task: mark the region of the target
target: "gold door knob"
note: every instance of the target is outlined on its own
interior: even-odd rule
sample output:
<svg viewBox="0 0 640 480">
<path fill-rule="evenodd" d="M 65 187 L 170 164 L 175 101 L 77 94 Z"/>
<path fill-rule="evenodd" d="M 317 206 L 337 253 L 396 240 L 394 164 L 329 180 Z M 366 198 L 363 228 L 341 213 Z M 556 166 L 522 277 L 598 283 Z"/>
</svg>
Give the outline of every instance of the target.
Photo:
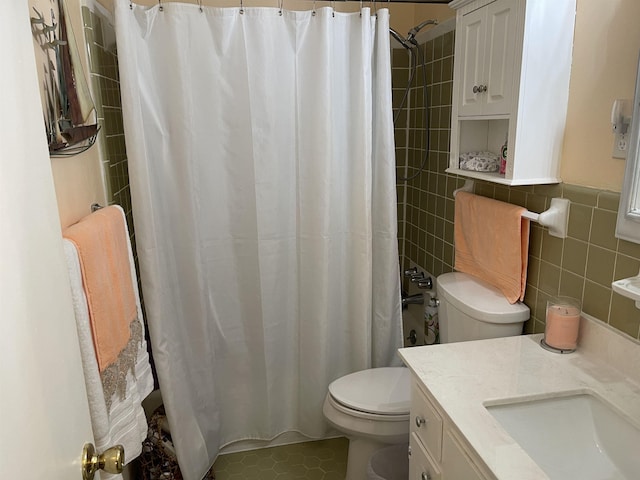
<svg viewBox="0 0 640 480">
<path fill-rule="evenodd" d="M 122 473 L 125 460 L 123 445 L 117 445 L 108 449 L 98 456 L 93 443 L 86 443 L 83 449 L 82 460 L 82 476 L 83 480 L 93 480 L 96 471 L 100 469 L 108 473 L 117 474 Z"/>
</svg>

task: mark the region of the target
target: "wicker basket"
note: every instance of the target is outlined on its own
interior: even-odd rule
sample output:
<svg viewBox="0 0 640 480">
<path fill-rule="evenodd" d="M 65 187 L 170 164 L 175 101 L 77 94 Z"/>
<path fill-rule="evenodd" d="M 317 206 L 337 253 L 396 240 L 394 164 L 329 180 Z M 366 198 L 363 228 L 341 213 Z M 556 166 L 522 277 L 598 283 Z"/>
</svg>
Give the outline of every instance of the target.
<svg viewBox="0 0 640 480">
<path fill-rule="evenodd" d="M 164 407 L 160 406 L 155 410 L 148 423 L 148 436 L 143 442 L 142 452 L 140 456 L 140 469 L 143 480 L 182 480 L 183 478 L 179 468 L 167 422 Z M 212 468 L 202 480 L 215 480 L 215 475 Z"/>
</svg>

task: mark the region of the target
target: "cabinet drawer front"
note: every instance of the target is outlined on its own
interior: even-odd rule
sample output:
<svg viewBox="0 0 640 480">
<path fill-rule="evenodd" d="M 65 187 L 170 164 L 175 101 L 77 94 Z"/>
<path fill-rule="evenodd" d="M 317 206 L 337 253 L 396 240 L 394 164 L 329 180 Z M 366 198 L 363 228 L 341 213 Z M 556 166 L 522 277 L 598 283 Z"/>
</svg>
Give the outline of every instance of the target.
<svg viewBox="0 0 640 480">
<path fill-rule="evenodd" d="M 410 437 L 410 455 L 409 480 L 441 480 L 441 472 L 436 463 L 424 448 L 421 442 L 415 433 L 412 433 Z"/>
<path fill-rule="evenodd" d="M 411 419 L 410 422 L 411 432 L 416 434 L 425 446 L 434 459 L 439 462 L 441 459 L 443 422 L 442 418 L 430 401 L 421 389 L 414 383 L 412 387 Z"/>
</svg>

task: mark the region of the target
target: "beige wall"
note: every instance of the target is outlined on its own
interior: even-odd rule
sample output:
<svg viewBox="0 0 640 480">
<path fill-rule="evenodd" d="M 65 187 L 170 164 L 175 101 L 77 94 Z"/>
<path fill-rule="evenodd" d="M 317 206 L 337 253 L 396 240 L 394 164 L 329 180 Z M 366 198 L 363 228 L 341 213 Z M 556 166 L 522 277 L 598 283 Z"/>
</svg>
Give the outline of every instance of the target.
<svg viewBox="0 0 640 480">
<path fill-rule="evenodd" d="M 633 99 L 637 63 L 640 46 L 640 2 L 636 0 L 577 0 L 577 9 L 568 115 L 561 166 L 561 178 L 566 183 L 603 189 L 617 192 L 621 190 L 625 161 L 612 158 L 613 137 L 610 121 L 611 107 L 615 99 Z M 416 5 L 414 23 L 418 23 L 428 17 L 435 17 L 442 21 L 455 13 L 447 7 Z"/>
<path fill-rule="evenodd" d="M 626 161 L 612 158 L 613 137 L 610 121 L 611 107 L 615 99 L 633 99 L 637 63 L 640 46 L 640 2 L 636 0 L 577 0 L 577 8 L 571 81 L 566 133 L 561 164 L 561 178 L 566 183 L 620 192 Z M 402 17 L 392 12 L 392 26 L 402 33 L 427 18 L 436 18 L 442 22 L 456 13 L 445 5 L 415 5 L 413 20 L 405 9 Z"/>
<path fill-rule="evenodd" d="M 411 28 L 428 19 L 436 19 L 440 23 L 452 17 L 455 17 L 455 11 L 444 5 L 432 5 L 404 3 L 398 3 L 389 5 L 391 19 L 390 26 L 400 33 L 405 36 Z M 432 27 L 427 27 L 423 32 L 427 30 Z"/>
<path fill-rule="evenodd" d="M 60 158 L 51 158 L 51 162 L 58 205 L 61 226 L 64 228 L 76 222 L 89 213 L 91 204 L 96 203 L 105 204 L 105 193 L 98 148 L 95 144 L 90 150 L 76 156 Z M 83 39 L 82 21 L 79 0 L 66 1 L 67 13 L 71 19 L 76 39 L 83 63 L 83 70 L 87 72 L 88 68 Z M 51 10 L 51 2 L 47 0 L 29 0 L 30 12 L 34 7 L 43 14 Z M 38 72 L 41 86 L 43 73 L 41 63 L 37 61 Z M 36 50 L 36 59 L 40 58 L 40 47 L 34 42 Z M 50 18 L 47 13 L 46 18 Z"/>
<path fill-rule="evenodd" d="M 455 17 L 455 10 L 451 9 L 446 5 L 435 5 L 415 4 L 415 16 L 414 21 L 416 25 L 429 18 L 434 18 L 441 22 L 453 17 Z"/>
<path fill-rule="evenodd" d="M 389 8 L 391 18 L 390 23 L 393 28 L 400 32 L 406 32 L 415 25 L 416 11 L 416 4 L 408 3 L 402 3 L 388 4 L 385 2 L 380 2 L 376 4 L 379 7 L 385 6 Z M 318 0 L 315 4 L 316 8 L 321 8 L 333 5 L 336 10 L 342 12 L 356 12 L 360 7 L 360 1 L 337 1 L 332 3 L 328 1 L 322 1 Z M 311 0 L 283 0 L 284 8 L 294 10 L 309 10 L 313 8 L 314 2 Z M 207 6 L 226 7 L 240 6 L 240 0 L 203 0 L 202 4 Z M 279 5 L 278 0 L 243 0 L 243 5 L 247 7 L 259 6 L 274 7 Z M 143 5 L 155 5 L 159 0 L 136 0 L 135 3 Z M 113 0 L 97 0 L 109 10 L 113 10 Z M 428 11 L 432 8 L 438 8 L 441 10 L 451 10 L 446 7 L 439 6 L 435 7 L 428 6 L 422 8 Z M 183 0 L 187 3 L 198 4 L 197 0 Z M 364 6 L 371 7 L 371 2 L 363 2 Z"/>
<path fill-rule="evenodd" d="M 98 148 L 96 144 L 88 151 L 70 158 L 55 158 L 51 159 L 54 181 L 58 203 L 60 222 L 63 229 L 79 220 L 90 213 L 90 206 L 95 203 L 106 205 L 105 191 L 102 176 L 102 172 L 99 160 Z"/>
<path fill-rule="evenodd" d="M 567 128 L 561 170 L 562 179 L 567 183 L 620 191 L 625 161 L 611 158 L 613 138 L 609 121 L 612 102 L 617 98 L 632 99 L 638 49 L 640 45 L 640 26 L 636 23 L 640 15 L 640 3 L 636 0 L 578 0 L 577 15 Z M 105 203 L 105 193 L 97 147 L 83 154 L 69 158 L 51 159 L 62 226 L 67 226 L 88 213 L 90 204 L 96 202 Z M 403 34 L 426 18 L 436 18 L 441 21 L 453 16 L 454 12 L 444 5 L 390 4 L 392 26 Z M 67 0 L 69 12 L 74 21 L 76 35 L 81 36 L 80 0 Z M 284 7 L 294 9 L 310 9 L 313 4 L 311 0 L 284 0 Z M 353 11 L 359 8 L 360 2 L 334 2 L 335 8 L 340 11 Z M 206 5 L 230 6 L 239 4 L 239 0 L 204 0 Z M 276 5 L 278 0 L 245 0 L 245 6 Z M 48 5 L 48 0 L 30 0 L 30 4 Z M 112 0 L 98 0 L 109 9 L 112 10 Z M 327 6 L 329 2 L 318 2 L 316 7 Z M 157 0 L 144 0 L 140 3 L 153 4 Z"/>
<path fill-rule="evenodd" d="M 618 192 L 621 190 L 625 161 L 612 158 L 613 135 L 611 131 L 610 116 L 613 101 L 618 98 L 633 99 L 637 61 L 640 45 L 640 2 L 636 0 L 578 0 L 568 115 L 561 169 L 561 177 L 565 183 L 601 188 Z"/>
</svg>

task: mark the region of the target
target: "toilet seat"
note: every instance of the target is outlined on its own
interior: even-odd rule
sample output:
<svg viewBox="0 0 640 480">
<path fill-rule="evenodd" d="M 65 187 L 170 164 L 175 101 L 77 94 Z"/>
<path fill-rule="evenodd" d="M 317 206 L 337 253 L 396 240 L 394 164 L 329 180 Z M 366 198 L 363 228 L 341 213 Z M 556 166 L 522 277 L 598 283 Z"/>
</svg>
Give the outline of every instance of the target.
<svg viewBox="0 0 640 480">
<path fill-rule="evenodd" d="M 365 370 L 356 372 L 337 379 L 329 385 L 329 394 L 336 407 L 342 406 L 349 410 L 377 416 L 387 416 L 405 418 L 409 416 L 410 402 L 410 374 L 408 369 L 404 367 L 386 367 Z"/>
<path fill-rule="evenodd" d="M 328 409 L 332 409 L 335 413 L 329 416 L 331 421 L 336 421 L 335 415 L 340 415 L 344 417 L 350 417 L 352 421 L 362 421 L 370 423 L 382 423 L 393 422 L 407 423 L 407 425 L 410 418 L 410 413 L 392 414 L 379 414 L 360 411 L 346 406 L 342 404 L 334 398 L 328 393 L 325 399 L 324 412 L 326 417 L 328 414 Z"/>
</svg>

